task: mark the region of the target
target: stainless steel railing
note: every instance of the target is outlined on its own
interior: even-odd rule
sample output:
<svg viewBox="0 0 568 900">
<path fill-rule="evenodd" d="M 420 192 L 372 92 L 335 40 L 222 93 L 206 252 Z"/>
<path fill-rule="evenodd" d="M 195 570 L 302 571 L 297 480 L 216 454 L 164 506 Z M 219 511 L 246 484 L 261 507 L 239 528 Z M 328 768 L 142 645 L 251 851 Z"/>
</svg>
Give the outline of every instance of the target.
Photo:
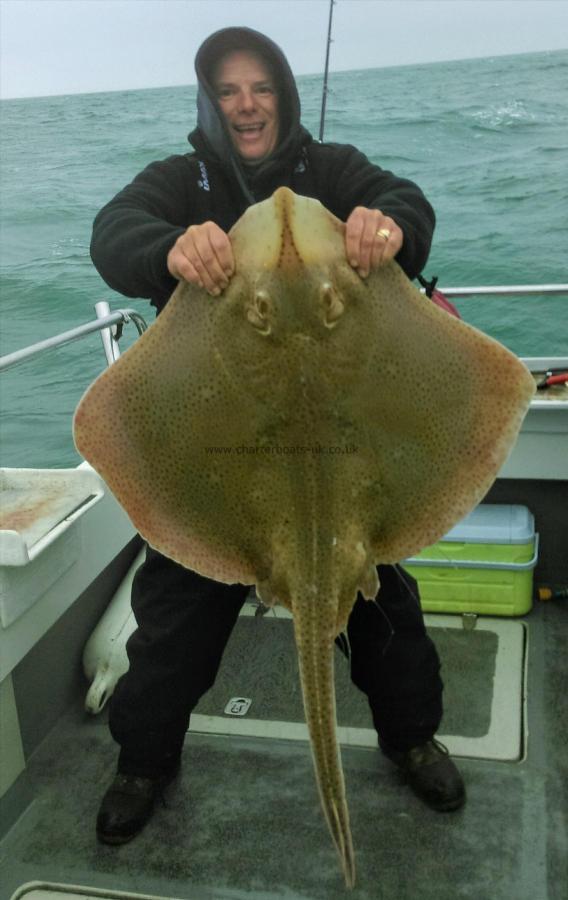
<svg viewBox="0 0 568 900">
<path fill-rule="evenodd" d="M 118 343 L 123 325 L 132 322 L 136 327 L 140 335 L 148 328 L 145 318 L 134 309 L 119 309 L 111 314 L 109 305 L 105 300 L 95 305 L 97 319 L 15 351 L 0 358 L 0 372 L 17 365 L 48 350 L 56 348 L 77 340 L 96 332 L 101 332 L 102 341 L 108 365 L 115 361 L 120 354 Z"/>
<path fill-rule="evenodd" d="M 550 284 L 540 285 L 527 285 L 471 287 L 440 287 L 439 290 L 445 295 L 450 298 L 462 298 L 478 296 L 512 296 L 549 295 L 566 295 L 568 298 L 568 284 Z"/>
</svg>

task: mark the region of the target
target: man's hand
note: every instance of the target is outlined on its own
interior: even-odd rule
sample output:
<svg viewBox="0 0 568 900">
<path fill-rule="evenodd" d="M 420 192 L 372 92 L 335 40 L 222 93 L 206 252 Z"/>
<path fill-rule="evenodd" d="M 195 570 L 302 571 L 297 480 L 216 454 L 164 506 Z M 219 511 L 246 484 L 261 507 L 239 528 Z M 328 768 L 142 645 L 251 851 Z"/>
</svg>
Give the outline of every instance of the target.
<svg viewBox="0 0 568 900">
<path fill-rule="evenodd" d="M 218 296 L 227 285 L 234 272 L 234 261 L 231 243 L 226 233 L 211 220 L 199 225 L 192 225 L 177 240 L 169 252 L 167 258 L 167 266 L 171 275 L 179 280 L 180 278 L 204 288 L 213 296 Z"/>
<path fill-rule="evenodd" d="M 347 219 L 345 234 L 345 245 L 347 258 L 351 265 L 362 278 L 366 278 L 370 272 L 393 258 L 398 253 L 402 246 L 404 237 L 402 231 L 392 218 L 386 216 L 379 210 L 362 207 L 356 207 Z"/>
</svg>

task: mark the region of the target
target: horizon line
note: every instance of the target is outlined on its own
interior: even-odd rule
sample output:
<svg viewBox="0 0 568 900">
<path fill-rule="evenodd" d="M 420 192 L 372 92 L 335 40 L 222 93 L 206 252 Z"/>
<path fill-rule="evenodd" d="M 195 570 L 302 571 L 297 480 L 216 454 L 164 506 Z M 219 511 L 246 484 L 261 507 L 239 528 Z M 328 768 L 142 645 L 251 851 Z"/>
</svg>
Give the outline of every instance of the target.
<svg viewBox="0 0 568 900">
<path fill-rule="evenodd" d="M 448 63 L 465 62 L 476 60 L 502 59 L 507 57 L 535 55 L 568 52 L 568 47 L 542 50 L 523 51 L 512 53 L 492 54 L 485 56 L 472 56 L 385 65 L 381 66 L 368 66 L 344 69 L 340 68 L 336 69 L 330 68 L 330 75 L 354 72 L 379 70 L 417 66 L 443 65 Z M 101 94 L 161 90 L 172 88 L 180 88 L 197 87 L 197 80 L 170 84 L 98 89 L 57 93 L 2 96 L 0 90 L 0 101 L 43 99 L 72 96 L 84 96 Z M 295 79 L 313 77 L 323 77 L 323 72 L 303 72 L 295 75 Z"/>
</svg>

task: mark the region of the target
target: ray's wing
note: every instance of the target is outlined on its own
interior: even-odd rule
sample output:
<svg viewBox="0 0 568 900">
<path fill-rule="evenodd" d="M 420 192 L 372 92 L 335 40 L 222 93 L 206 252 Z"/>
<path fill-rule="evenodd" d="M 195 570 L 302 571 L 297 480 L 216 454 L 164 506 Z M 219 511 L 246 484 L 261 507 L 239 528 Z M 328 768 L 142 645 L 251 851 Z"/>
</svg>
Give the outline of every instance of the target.
<svg viewBox="0 0 568 900">
<path fill-rule="evenodd" d="M 373 337 L 366 344 L 366 371 L 362 371 L 350 401 L 351 416 L 361 427 L 363 453 L 369 453 L 368 470 L 372 474 L 366 498 L 360 497 L 361 508 L 368 510 L 368 527 L 377 562 L 396 562 L 433 543 L 481 501 L 512 449 L 535 389 L 531 374 L 520 360 L 499 343 L 426 301 L 394 262 L 373 273 L 365 286 L 371 298 L 369 330 Z"/>
<path fill-rule="evenodd" d="M 128 513 L 136 528 L 152 546 L 189 568 L 221 581 L 251 583 L 255 580 L 253 543 L 246 538 L 251 525 L 247 502 L 247 472 L 256 462 L 245 453 L 257 431 L 255 403 L 226 370 L 216 335 L 215 322 L 221 308 L 225 311 L 230 299 L 213 300 L 206 292 L 182 283 L 154 324 L 87 390 L 75 413 L 74 434 L 77 449 L 99 472 Z"/>
</svg>

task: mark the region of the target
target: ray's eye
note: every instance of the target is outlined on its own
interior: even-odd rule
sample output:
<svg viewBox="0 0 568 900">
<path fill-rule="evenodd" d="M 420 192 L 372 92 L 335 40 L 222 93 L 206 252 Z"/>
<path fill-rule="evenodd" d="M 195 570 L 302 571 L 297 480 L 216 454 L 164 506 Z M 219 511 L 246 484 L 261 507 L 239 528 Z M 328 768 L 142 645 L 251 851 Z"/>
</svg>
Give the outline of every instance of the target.
<svg viewBox="0 0 568 900">
<path fill-rule="evenodd" d="M 246 313 L 247 319 L 252 326 L 265 336 L 271 332 L 271 325 L 269 318 L 272 308 L 272 302 L 270 296 L 267 291 L 260 289 L 255 291 L 252 301 L 247 308 Z"/>
<path fill-rule="evenodd" d="M 270 310 L 270 298 L 267 292 L 263 290 L 258 290 L 255 294 L 254 301 L 256 310 L 257 310 L 260 316 L 265 317 L 267 316 Z"/>
<path fill-rule="evenodd" d="M 320 298 L 322 306 L 324 324 L 329 328 L 334 327 L 343 314 L 345 308 L 344 304 L 337 291 L 330 282 L 324 282 L 320 287 Z"/>
</svg>

